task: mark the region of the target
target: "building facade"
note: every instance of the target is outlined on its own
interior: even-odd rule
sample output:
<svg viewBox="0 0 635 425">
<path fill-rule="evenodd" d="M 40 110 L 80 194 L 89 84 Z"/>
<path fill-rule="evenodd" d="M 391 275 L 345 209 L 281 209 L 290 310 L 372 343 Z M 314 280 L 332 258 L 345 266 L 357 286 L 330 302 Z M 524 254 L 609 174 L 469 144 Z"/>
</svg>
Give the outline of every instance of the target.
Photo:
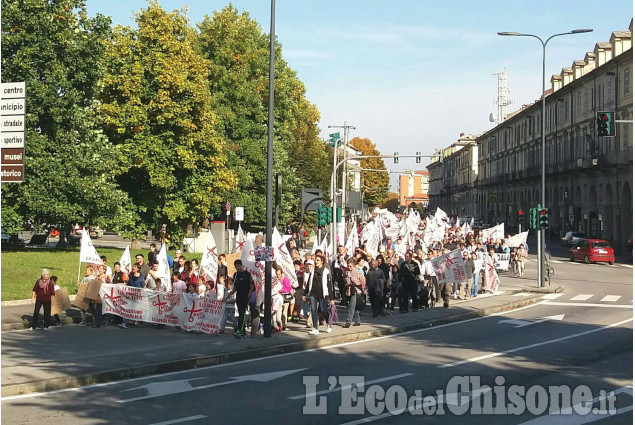
<svg viewBox="0 0 635 425">
<path fill-rule="evenodd" d="M 631 76 L 633 69 L 632 20 L 628 31 L 614 31 L 609 41 L 597 43 L 592 52 L 586 53 L 584 60 L 577 60 L 551 78 L 551 89 L 544 94 L 546 103 L 545 138 L 545 207 L 550 208 L 548 237 L 557 238 L 569 230 L 581 231 L 589 236 L 611 240 L 618 252 L 624 252 L 633 231 L 632 187 L 633 183 L 633 109 Z M 541 200 L 542 163 L 541 132 L 542 99 L 508 116 L 507 120 L 477 137 L 477 175 L 474 181 L 458 180 L 458 176 L 471 173 L 465 162 L 457 162 L 458 153 L 452 153 L 429 166 L 430 175 L 431 205 L 451 211 L 454 204 L 460 215 L 474 215 L 491 223 L 502 222 L 516 229 L 518 211 L 535 207 Z M 616 137 L 597 137 L 596 113 L 600 111 L 615 111 Z"/>
<path fill-rule="evenodd" d="M 405 207 L 409 205 L 413 202 L 422 204 L 424 208 L 428 208 L 429 198 L 429 171 L 423 170 L 411 171 L 413 170 L 404 170 L 399 177 L 399 187 L 398 189 L 399 205 Z"/>
</svg>

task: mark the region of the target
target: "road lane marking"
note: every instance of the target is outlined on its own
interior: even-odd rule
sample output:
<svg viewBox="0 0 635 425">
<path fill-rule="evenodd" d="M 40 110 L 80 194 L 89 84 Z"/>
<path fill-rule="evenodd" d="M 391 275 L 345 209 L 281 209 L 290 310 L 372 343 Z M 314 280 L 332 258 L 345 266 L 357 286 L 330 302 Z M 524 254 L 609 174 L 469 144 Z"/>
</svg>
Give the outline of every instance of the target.
<svg viewBox="0 0 635 425">
<path fill-rule="evenodd" d="M 207 416 L 201 415 L 197 415 L 195 416 L 185 417 L 183 418 L 166 421 L 150 424 L 151 425 L 167 425 L 186 422 L 201 419 L 207 418 Z"/>
<path fill-rule="evenodd" d="M 585 331 L 563 337 L 540 342 L 499 352 L 492 353 L 485 355 L 437 366 L 437 368 L 447 368 L 491 358 L 503 356 L 509 354 L 550 344 L 555 343 L 582 336 L 609 329 L 633 321 L 633 317 L 622 321 Z"/>
<path fill-rule="evenodd" d="M 417 414 L 417 410 L 429 407 L 435 407 L 442 404 L 461 406 L 467 402 L 465 398 L 474 399 L 479 398 L 483 394 L 491 391 L 491 388 L 483 388 L 469 392 L 445 394 L 445 396 L 431 395 L 434 400 L 426 399 L 427 397 L 412 399 L 412 403 L 406 408 L 394 410 L 389 410 L 385 413 L 360 419 L 345 423 L 339 425 L 358 425 L 375 421 L 388 417 L 398 416 L 408 411 L 413 415 Z"/>
<path fill-rule="evenodd" d="M 552 263 L 561 264 L 565 263 L 563 261 L 555 260 L 551 260 Z"/>
<path fill-rule="evenodd" d="M 307 394 L 307 393 L 295 396 L 288 397 L 288 399 L 295 400 L 303 399 L 316 396 L 349 389 L 352 388 L 353 383 L 345 386 L 340 386 L 336 388 L 328 390 L 324 390 Z M 414 374 L 412 373 L 406 373 L 402 374 L 396 375 L 365 382 L 364 377 L 360 376 L 360 380 L 359 383 L 355 383 L 356 385 L 360 383 L 364 384 L 364 386 L 377 383 L 401 378 L 411 376 Z"/>
<path fill-rule="evenodd" d="M 148 395 L 116 401 L 121 404 L 176 394 L 229 385 L 248 381 L 259 382 L 267 382 L 305 370 L 306 368 L 301 369 L 287 370 L 258 374 L 233 377 L 228 381 L 219 382 L 202 386 L 194 387 L 188 382 L 189 380 L 165 381 L 147 384 L 139 387 L 130 388 L 122 391 L 123 392 L 139 389 L 145 389 Z M 204 378 L 199 377 L 190 380 L 199 380 Z"/>
<path fill-rule="evenodd" d="M 611 304 L 604 304 L 584 303 L 560 302 L 544 301 L 542 305 L 565 306 L 588 307 L 612 308 L 633 309 L 633 305 Z"/>
<path fill-rule="evenodd" d="M 529 326 L 547 321 L 562 321 L 566 315 L 561 314 L 530 320 L 508 319 L 498 321 L 498 324 L 508 324 L 512 325 L 516 328 L 519 328 Z"/>
<path fill-rule="evenodd" d="M 604 302 L 614 302 L 620 299 L 621 297 L 622 296 L 612 295 L 608 295 L 606 296 L 599 301 Z"/>
<path fill-rule="evenodd" d="M 628 268 L 633 269 L 633 265 L 623 264 L 619 264 L 620 266 Z"/>
<path fill-rule="evenodd" d="M 512 296 L 521 297 L 521 296 L 524 297 L 533 295 L 532 293 L 522 292 L 520 293 L 515 294 Z"/>
<path fill-rule="evenodd" d="M 580 294 L 570 299 L 570 301 L 585 301 L 593 297 L 593 294 Z"/>
<path fill-rule="evenodd" d="M 93 384 L 72 388 L 63 389 L 46 392 L 42 392 L 11 396 L 1 397 L 0 402 L 45 396 L 68 392 L 72 392 L 129 383 L 144 380 L 150 380 L 154 378 L 162 378 L 175 375 L 190 373 L 198 373 L 219 368 L 223 368 L 261 361 L 264 359 L 272 359 L 314 352 L 353 345 L 367 343 L 371 343 L 390 338 L 400 337 L 416 333 L 439 329 L 452 326 L 461 325 L 469 322 L 478 321 L 494 316 L 505 315 L 542 305 L 544 305 L 545 301 L 538 302 L 511 310 L 494 313 L 488 316 L 483 316 L 456 322 L 448 323 L 436 326 L 372 338 L 320 347 L 307 350 L 280 354 L 264 357 L 243 360 L 235 362 L 225 363 L 188 370 L 164 373 L 97 384 Z"/>
<path fill-rule="evenodd" d="M 551 294 L 547 294 L 542 297 L 543 300 L 552 300 L 560 297 L 564 295 L 564 293 L 549 293 Z"/>
</svg>

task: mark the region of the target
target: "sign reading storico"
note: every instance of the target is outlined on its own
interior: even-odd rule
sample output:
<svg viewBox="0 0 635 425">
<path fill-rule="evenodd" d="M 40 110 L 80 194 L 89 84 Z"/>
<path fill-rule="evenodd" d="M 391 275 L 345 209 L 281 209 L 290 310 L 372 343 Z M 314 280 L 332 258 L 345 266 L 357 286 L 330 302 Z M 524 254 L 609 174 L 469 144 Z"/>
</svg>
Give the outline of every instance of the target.
<svg viewBox="0 0 635 425">
<path fill-rule="evenodd" d="M 1 153 L 0 157 L 1 165 L 0 182 L 24 182 L 24 149 L 25 145 L 24 140 L 26 112 L 26 89 L 25 82 L 14 82 L 12 83 L 2 83 L 0 89 L 0 107 Z"/>
</svg>

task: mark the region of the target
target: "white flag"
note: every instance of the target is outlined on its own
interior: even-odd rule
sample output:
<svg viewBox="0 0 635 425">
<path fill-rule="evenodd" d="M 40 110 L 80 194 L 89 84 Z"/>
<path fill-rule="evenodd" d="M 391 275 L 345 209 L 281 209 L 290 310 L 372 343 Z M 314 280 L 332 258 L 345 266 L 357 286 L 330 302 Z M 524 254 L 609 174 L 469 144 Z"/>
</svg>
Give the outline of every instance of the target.
<svg viewBox="0 0 635 425">
<path fill-rule="evenodd" d="M 357 228 L 356 219 L 353 224 L 353 226 L 349 235 L 345 246 L 347 250 L 347 253 L 351 256 L 354 254 L 355 250 L 359 245 L 359 239 L 357 231 Z"/>
<path fill-rule="evenodd" d="M 169 265 L 167 258 L 167 244 L 164 242 L 156 258 L 159 264 L 158 275 L 161 280 L 161 285 L 163 292 L 171 292 L 172 287 L 171 282 L 171 275 Z"/>
<path fill-rule="evenodd" d="M 199 275 L 202 276 L 206 274 L 208 276 L 205 278 L 211 280 L 216 283 L 218 271 L 218 255 L 216 251 L 217 247 L 214 236 L 210 230 L 208 233 L 201 260 Z"/>
<path fill-rule="evenodd" d="M 121 266 L 121 270 L 125 272 L 129 276 L 131 272 L 131 264 L 130 245 L 128 245 L 124 251 L 119 262 Z"/>
<path fill-rule="evenodd" d="M 234 252 L 242 252 L 244 248 L 245 244 L 245 236 L 239 222 L 239 226 L 237 234 L 235 248 L 234 247 Z"/>
<path fill-rule="evenodd" d="M 243 268 L 251 274 L 253 278 L 257 293 L 257 304 L 264 302 L 264 293 L 263 289 L 265 278 L 265 262 L 255 260 L 254 245 L 253 239 L 247 238 L 242 252 L 241 259 L 243 266 Z"/>
<path fill-rule="evenodd" d="M 292 258 L 283 239 L 278 230 L 274 227 L 272 237 L 272 241 L 275 251 L 275 255 L 274 257 L 277 264 L 282 270 L 284 276 L 288 277 L 291 283 L 294 288 L 298 287 L 298 282 Z"/>
<path fill-rule="evenodd" d="M 101 265 L 102 261 L 95 248 L 92 242 L 88 232 L 85 227 L 82 230 L 81 248 L 80 251 L 80 263 L 82 262 Z"/>
<path fill-rule="evenodd" d="M 505 245 L 510 248 L 519 247 L 521 244 L 526 245 L 529 230 L 526 231 L 512 236 L 505 241 Z"/>
</svg>

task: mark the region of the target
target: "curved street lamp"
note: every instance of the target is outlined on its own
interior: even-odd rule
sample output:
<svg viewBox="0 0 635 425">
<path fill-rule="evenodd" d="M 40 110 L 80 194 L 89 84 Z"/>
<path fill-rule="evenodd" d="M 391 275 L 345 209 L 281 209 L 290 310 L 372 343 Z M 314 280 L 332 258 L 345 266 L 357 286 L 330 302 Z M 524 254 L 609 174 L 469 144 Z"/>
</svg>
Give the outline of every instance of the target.
<svg viewBox="0 0 635 425">
<path fill-rule="evenodd" d="M 498 32 L 497 34 L 501 36 L 523 36 L 537 38 L 541 43 L 543 48 L 542 53 L 542 107 L 541 130 L 542 169 L 541 176 L 541 207 L 546 208 L 545 189 L 545 128 L 546 112 L 545 79 L 545 66 L 546 46 L 549 41 L 553 38 L 560 36 L 584 33 L 592 32 L 594 29 L 575 29 L 568 32 L 555 34 L 544 40 L 537 35 L 514 32 Z M 544 262 L 546 247 L 545 234 L 544 229 L 538 231 L 538 287 L 544 286 L 545 273 Z"/>
</svg>

